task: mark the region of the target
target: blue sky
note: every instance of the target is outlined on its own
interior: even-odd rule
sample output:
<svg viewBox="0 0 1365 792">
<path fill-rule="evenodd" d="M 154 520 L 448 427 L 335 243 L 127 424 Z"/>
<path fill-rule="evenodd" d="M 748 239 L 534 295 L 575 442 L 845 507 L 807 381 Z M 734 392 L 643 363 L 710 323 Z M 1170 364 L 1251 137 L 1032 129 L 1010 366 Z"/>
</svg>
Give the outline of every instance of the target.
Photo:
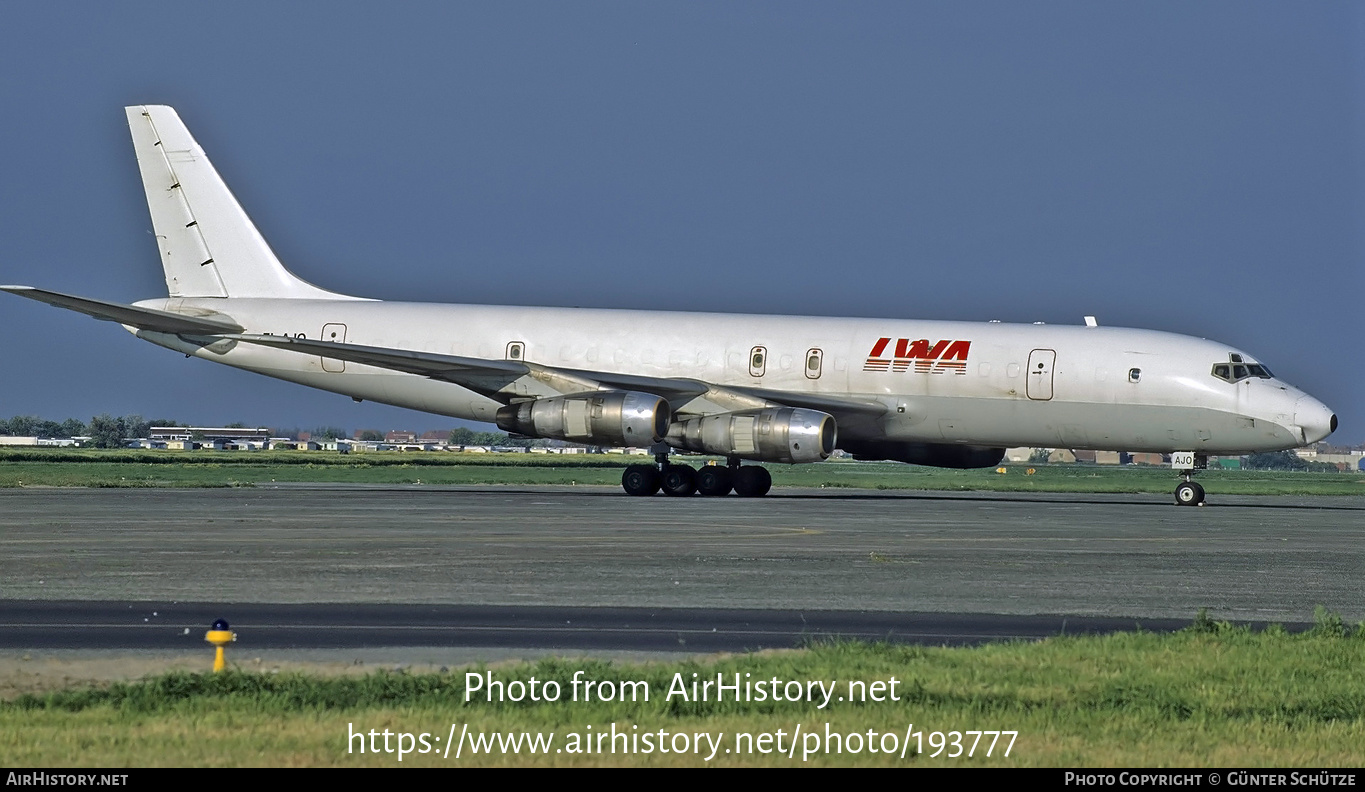
<svg viewBox="0 0 1365 792">
<path fill-rule="evenodd" d="M 0 279 L 124 302 L 165 292 L 121 107 L 139 102 L 175 105 L 284 262 L 302 276 L 329 289 L 389 299 L 1071 323 L 1093 313 L 1106 325 L 1150 327 L 1218 339 L 1247 350 L 1339 412 L 1337 442 L 1365 442 L 1365 380 L 1358 341 L 1362 325 L 1362 78 L 1365 6 L 1337 2 L 605 3 L 5 3 L 0 16 Z M 135 412 L 196 422 L 424 429 L 456 422 L 327 394 L 183 357 L 138 341 L 115 326 L 0 294 L 0 417 L 31 412 L 55 419 Z"/>
</svg>

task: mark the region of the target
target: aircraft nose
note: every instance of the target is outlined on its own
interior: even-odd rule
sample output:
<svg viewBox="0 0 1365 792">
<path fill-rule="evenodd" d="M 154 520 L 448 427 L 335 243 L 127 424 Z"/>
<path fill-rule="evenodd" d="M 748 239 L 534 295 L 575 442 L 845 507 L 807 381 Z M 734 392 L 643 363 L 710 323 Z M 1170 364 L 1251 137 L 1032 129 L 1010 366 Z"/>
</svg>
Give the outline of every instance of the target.
<svg viewBox="0 0 1365 792">
<path fill-rule="evenodd" d="M 1301 429 L 1305 444 L 1315 443 L 1327 437 L 1337 429 L 1338 423 L 1337 416 L 1324 404 L 1309 396 L 1304 396 L 1295 401 L 1294 422 Z"/>
</svg>

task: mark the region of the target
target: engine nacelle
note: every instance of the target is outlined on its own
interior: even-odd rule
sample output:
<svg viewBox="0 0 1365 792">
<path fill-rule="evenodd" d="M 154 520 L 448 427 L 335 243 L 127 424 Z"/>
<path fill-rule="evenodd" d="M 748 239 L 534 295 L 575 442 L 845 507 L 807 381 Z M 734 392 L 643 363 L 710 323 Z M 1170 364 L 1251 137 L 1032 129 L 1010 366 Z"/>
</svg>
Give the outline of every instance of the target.
<svg viewBox="0 0 1365 792">
<path fill-rule="evenodd" d="M 626 391 L 604 391 L 547 398 L 513 404 L 497 409 L 495 422 L 499 428 L 510 433 L 537 437 L 607 445 L 648 446 L 663 439 L 669 430 L 671 409 L 666 400 L 651 394 Z"/>
<path fill-rule="evenodd" d="M 674 422 L 670 428 L 666 440 L 670 446 L 690 451 L 761 461 L 787 463 L 817 462 L 828 458 L 835 448 L 837 429 L 834 418 L 823 412 L 801 408 L 765 408 L 691 418 Z"/>
<path fill-rule="evenodd" d="M 964 445 L 910 442 L 900 441 L 846 441 L 841 447 L 859 460 L 890 460 L 925 466 L 962 469 L 996 467 L 1004 457 L 1006 449 Z"/>
</svg>

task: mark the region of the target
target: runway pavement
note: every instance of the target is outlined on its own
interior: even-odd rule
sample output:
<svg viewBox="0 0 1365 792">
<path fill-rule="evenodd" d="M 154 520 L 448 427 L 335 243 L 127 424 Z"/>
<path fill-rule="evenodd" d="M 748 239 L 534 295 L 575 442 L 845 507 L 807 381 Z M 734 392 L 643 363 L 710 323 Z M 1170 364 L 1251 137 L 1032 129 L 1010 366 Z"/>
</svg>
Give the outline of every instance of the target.
<svg viewBox="0 0 1365 792">
<path fill-rule="evenodd" d="M 1189 620 L 1134 620 L 1121 618 L 918 613 L 651 608 L 570 608 L 554 606 L 510 606 L 109 602 L 0 600 L 0 649 L 119 649 L 204 651 L 205 630 L 218 618 L 227 617 L 241 639 L 233 652 L 267 649 L 357 649 L 369 647 L 464 647 L 655 652 L 731 652 L 800 647 L 819 640 L 857 640 L 938 645 L 961 645 L 1008 639 L 1034 639 L 1062 634 L 1105 633 L 1140 628 L 1157 632 L 1181 629 Z"/>
<path fill-rule="evenodd" d="M 1208 508 L 1175 508 L 1164 495 L 1056 495 L 779 490 L 766 499 L 632 498 L 610 488 L 299 485 L 233 489 L 29 489 L 0 491 L 0 600 L 101 602 L 155 608 L 157 603 L 332 604 L 314 623 L 338 623 L 351 610 L 334 604 L 468 606 L 462 640 L 472 640 L 483 623 L 485 639 L 533 645 L 537 629 L 515 630 L 517 618 L 554 619 L 567 608 L 595 612 L 606 629 L 632 624 L 637 647 L 654 647 L 712 629 L 736 636 L 727 646 L 791 645 L 794 619 L 811 612 L 843 612 L 830 625 L 854 633 L 923 631 L 923 613 L 955 618 L 930 629 L 946 641 L 986 632 L 1032 634 L 1033 623 L 987 616 L 1106 617 L 1124 624 L 1162 619 L 1187 621 L 1205 606 L 1216 619 L 1307 622 L 1319 603 L 1353 621 L 1365 619 L 1365 498 L 1214 496 Z M 21 635 L 14 617 L 24 603 L 6 602 L 0 612 L 5 634 Z M 296 610 L 262 610 L 260 624 L 287 624 Z M 356 629 L 350 641 L 411 641 Z M 680 618 L 642 627 L 662 608 Z M 596 641 L 569 629 L 579 647 Z M 768 645 L 751 636 L 781 633 Z M 888 629 L 887 614 L 905 617 Z M 736 612 L 769 612 L 762 620 Z M 398 624 L 420 612 L 407 608 Z"/>
</svg>

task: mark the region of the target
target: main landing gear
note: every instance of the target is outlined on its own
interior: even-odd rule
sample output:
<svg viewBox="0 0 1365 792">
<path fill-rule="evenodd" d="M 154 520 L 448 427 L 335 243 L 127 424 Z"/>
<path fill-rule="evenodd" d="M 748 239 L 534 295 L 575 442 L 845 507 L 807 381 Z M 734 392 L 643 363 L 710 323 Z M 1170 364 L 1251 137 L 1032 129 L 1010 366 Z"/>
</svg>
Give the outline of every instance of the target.
<svg viewBox="0 0 1365 792">
<path fill-rule="evenodd" d="M 741 497 L 760 497 L 767 494 L 772 484 L 771 474 L 764 467 L 753 465 L 741 466 L 739 458 L 729 458 L 726 465 L 706 465 L 697 470 L 687 464 L 670 464 L 666 450 L 655 453 L 656 464 L 636 464 L 628 466 L 622 476 L 622 487 L 629 495 L 644 496 L 653 495 L 661 490 L 668 496 L 683 497 L 699 493 L 705 496 L 724 496 L 733 491 Z"/>
<path fill-rule="evenodd" d="M 1196 455 L 1189 463 L 1192 467 L 1181 469 L 1180 474 L 1183 480 L 1177 486 L 1174 493 L 1176 504 L 1184 506 L 1201 506 L 1206 505 L 1205 490 L 1201 485 L 1193 481 L 1192 477 L 1198 469 L 1204 469 L 1208 466 L 1205 455 Z"/>
</svg>

